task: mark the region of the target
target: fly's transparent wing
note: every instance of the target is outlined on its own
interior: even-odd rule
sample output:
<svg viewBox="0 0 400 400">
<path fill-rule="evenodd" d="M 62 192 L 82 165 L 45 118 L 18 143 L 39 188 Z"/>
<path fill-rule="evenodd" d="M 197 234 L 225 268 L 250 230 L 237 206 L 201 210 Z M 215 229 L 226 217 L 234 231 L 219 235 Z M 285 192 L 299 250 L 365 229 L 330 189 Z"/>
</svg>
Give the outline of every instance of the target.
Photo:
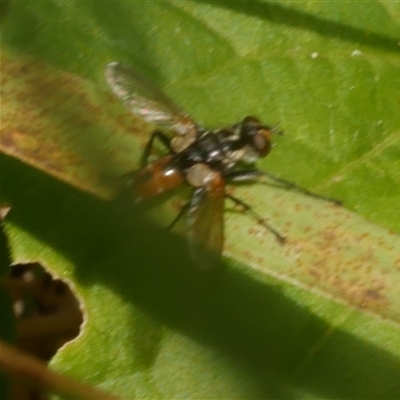
<svg viewBox="0 0 400 400">
<path fill-rule="evenodd" d="M 205 270 L 215 267 L 218 263 L 222 253 L 224 237 L 224 183 L 221 176 L 220 178 L 202 187 L 196 189 L 193 195 L 188 212 L 188 233 L 189 251 L 192 258 L 200 268 Z"/>
<path fill-rule="evenodd" d="M 173 131 L 180 135 L 196 136 L 196 126 L 192 119 L 158 89 L 141 73 L 118 62 L 111 62 L 105 66 L 105 78 L 115 95 L 122 100 L 126 107 L 134 114 L 165 129 Z"/>
</svg>

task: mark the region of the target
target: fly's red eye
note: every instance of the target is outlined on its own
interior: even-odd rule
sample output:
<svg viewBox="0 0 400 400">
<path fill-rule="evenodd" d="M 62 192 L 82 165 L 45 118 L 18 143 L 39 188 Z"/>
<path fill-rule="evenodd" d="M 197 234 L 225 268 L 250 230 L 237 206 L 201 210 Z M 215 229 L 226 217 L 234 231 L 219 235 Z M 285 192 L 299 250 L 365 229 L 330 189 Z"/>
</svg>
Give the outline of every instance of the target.
<svg viewBox="0 0 400 400">
<path fill-rule="evenodd" d="M 266 129 L 260 129 L 257 133 L 253 138 L 253 145 L 255 149 L 261 157 L 265 157 L 270 152 L 271 148 L 271 131 Z"/>
</svg>

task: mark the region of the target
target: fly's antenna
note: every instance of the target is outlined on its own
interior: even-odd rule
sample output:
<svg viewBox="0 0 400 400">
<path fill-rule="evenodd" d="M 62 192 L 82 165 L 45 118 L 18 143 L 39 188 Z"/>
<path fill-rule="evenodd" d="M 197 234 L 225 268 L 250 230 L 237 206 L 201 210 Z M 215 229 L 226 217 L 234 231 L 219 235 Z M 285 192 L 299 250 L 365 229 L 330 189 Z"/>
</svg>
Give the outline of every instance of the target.
<svg viewBox="0 0 400 400">
<path fill-rule="evenodd" d="M 280 125 L 280 123 L 279 123 L 275 125 L 270 128 L 270 131 L 274 134 L 279 136 L 283 136 L 285 134 L 284 130 L 279 129 Z"/>
</svg>

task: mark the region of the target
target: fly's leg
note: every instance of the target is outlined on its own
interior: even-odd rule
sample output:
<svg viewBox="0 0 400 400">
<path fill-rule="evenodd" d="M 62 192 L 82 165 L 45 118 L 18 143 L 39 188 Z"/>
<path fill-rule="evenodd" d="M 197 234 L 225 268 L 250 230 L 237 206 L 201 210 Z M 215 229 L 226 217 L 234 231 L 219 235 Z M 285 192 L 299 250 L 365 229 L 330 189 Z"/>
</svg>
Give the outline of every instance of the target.
<svg viewBox="0 0 400 400">
<path fill-rule="evenodd" d="M 173 151 L 170 145 L 170 143 L 171 139 L 166 135 L 162 132 L 158 130 L 154 130 L 156 131 L 153 131 L 148 142 L 147 143 L 142 155 L 140 166 L 142 168 L 147 165 L 148 161 L 153 145 L 154 140 L 157 139 L 172 153 Z"/>
<path fill-rule="evenodd" d="M 305 194 L 312 197 L 317 198 L 331 202 L 335 204 L 341 205 L 342 201 L 337 199 L 322 195 L 319 194 L 311 191 L 298 185 L 293 182 L 288 181 L 278 177 L 272 174 L 263 171 L 263 174 L 272 180 L 281 184 L 285 189 L 294 190 Z"/>
<path fill-rule="evenodd" d="M 185 213 L 189 208 L 190 206 L 190 202 L 184 204 L 179 212 L 173 220 L 165 229 L 168 230 L 172 230 L 173 228 Z"/>
<path fill-rule="evenodd" d="M 282 188 L 290 190 L 295 190 L 312 197 L 321 199 L 341 205 L 341 201 L 312 192 L 295 184 L 295 183 L 287 181 L 267 172 L 259 170 L 247 170 L 245 171 L 234 171 L 228 172 L 225 176 L 226 180 L 232 182 L 242 182 L 258 180 L 263 177 L 266 177 L 280 184 Z M 285 237 L 283 236 L 272 227 L 260 216 L 252 209 L 252 207 L 243 201 L 229 194 L 224 195 L 237 204 L 243 207 L 247 213 L 251 215 L 261 224 L 274 234 L 281 243 L 285 243 Z"/>
<path fill-rule="evenodd" d="M 315 193 L 298 185 L 293 182 L 288 181 L 278 177 L 268 172 L 259 170 L 250 170 L 248 171 L 232 171 L 226 175 L 227 180 L 234 182 L 242 182 L 247 181 L 256 180 L 262 177 L 266 177 L 280 184 L 282 188 L 290 190 L 294 190 L 312 197 L 324 200 L 340 205 L 343 204 L 341 200 L 336 199 Z"/>
<path fill-rule="evenodd" d="M 153 145 L 154 140 L 156 139 L 160 140 L 165 147 L 172 152 L 170 145 L 170 138 L 161 131 L 156 130 L 152 132 L 149 140 L 146 145 L 141 158 L 140 169 L 145 167 L 147 165 L 148 161 Z M 121 177 L 123 180 L 123 187 L 130 187 L 133 183 L 137 174 L 137 170 L 131 171 L 122 175 Z"/>
<path fill-rule="evenodd" d="M 226 193 L 225 196 L 235 203 L 244 208 L 244 211 L 248 213 L 250 215 L 255 219 L 263 226 L 267 229 L 272 233 L 274 234 L 278 241 L 282 244 L 284 244 L 286 240 L 286 238 L 282 235 L 265 221 L 259 214 L 255 212 L 251 206 L 242 200 L 235 197 L 231 195 Z"/>
<path fill-rule="evenodd" d="M 226 174 L 225 177 L 226 180 L 232 182 L 242 182 L 253 181 L 258 179 L 261 177 L 265 176 L 265 174 L 263 171 L 255 169 L 256 170 L 243 170 L 231 171 Z"/>
</svg>

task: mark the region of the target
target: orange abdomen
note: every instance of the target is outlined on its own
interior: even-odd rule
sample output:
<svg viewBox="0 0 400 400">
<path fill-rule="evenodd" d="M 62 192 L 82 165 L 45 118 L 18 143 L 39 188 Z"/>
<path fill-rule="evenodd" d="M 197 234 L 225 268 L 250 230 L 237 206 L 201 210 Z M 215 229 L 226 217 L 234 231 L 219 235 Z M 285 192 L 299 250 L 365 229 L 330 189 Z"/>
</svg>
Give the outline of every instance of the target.
<svg viewBox="0 0 400 400">
<path fill-rule="evenodd" d="M 179 169 L 172 165 L 173 156 L 166 156 L 146 166 L 135 174 L 134 183 L 134 201 L 145 201 L 168 191 L 182 184 L 185 180 L 185 176 Z"/>
</svg>

